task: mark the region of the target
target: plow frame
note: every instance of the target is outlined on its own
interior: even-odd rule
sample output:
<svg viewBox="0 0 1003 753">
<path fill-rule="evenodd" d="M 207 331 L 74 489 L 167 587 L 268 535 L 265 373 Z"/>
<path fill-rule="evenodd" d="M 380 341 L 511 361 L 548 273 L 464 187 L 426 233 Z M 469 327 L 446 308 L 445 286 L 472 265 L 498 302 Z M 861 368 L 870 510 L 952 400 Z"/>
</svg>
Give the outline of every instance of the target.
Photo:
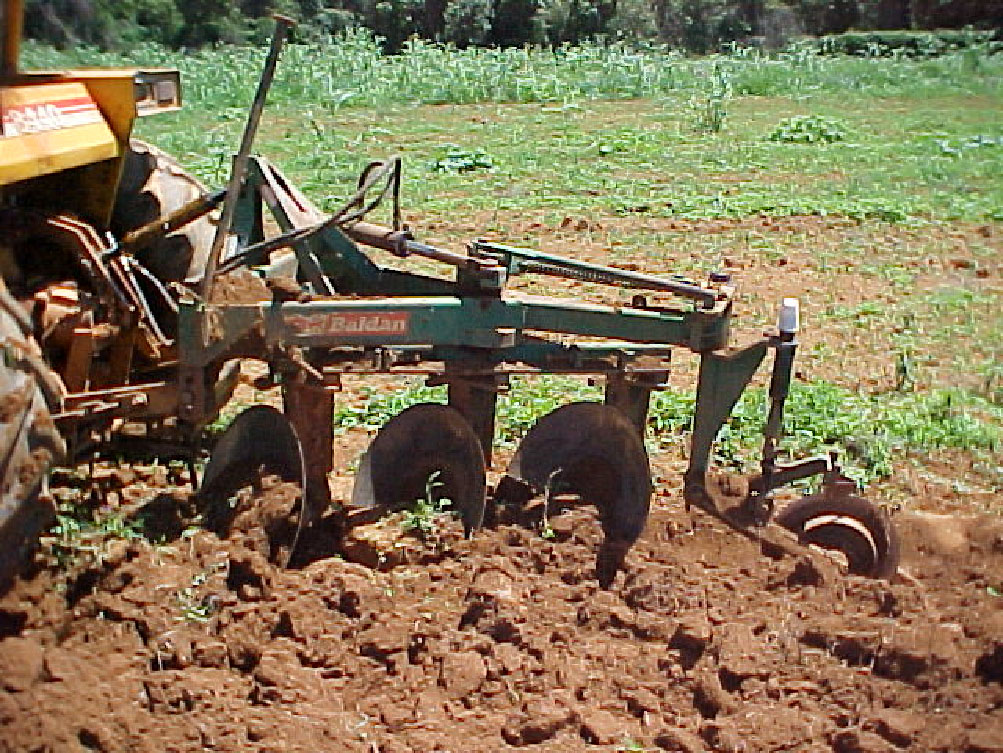
<svg viewBox="0 0 1003 753">
<path fill-rule="evenodd" d="M 474 429 L 490 466 L 497 394 L 514 374 L 579 374 L 605 377 L 605 403 L 621 409 L 644 436 L 651 390 L 665 387 L 673 348 L 686 348 L 701 357 L 685 491 L 687 503 L 713 508 L 705 483 L 714 440 L 771 349 L 780 355 L 775 359 L 761 473 L 751 484 L 752 496 L 763 498 L 782 483 L 833 470 L 831 458 L 815 458 L 780 467 L 775 458 L 796 344 L 791 333 L 768 335 L 741 350 L 727 351 L 734 290 L 725 275 L 713 275 L 707 285 L 677 276 L 651 276 L 478 239 L 462 254 L 419 243 L 407 228 L 382 227 L 358 219 L 340 224 L 323 215 L 277 168 L 261 157 L 251 157 L 235 209 L 232 229 L 238 241 L 219 265 L 220 273 L 248 268 L 266 282 L 294 278 L 297 295 L 274 290 L 271 299 L 248 303 L 210 303 L 190 293 L 179 304 L 179 416 L 195 433 L 218 415 L 221 404 L 213 383 L 223 361 L 246 358 L 268 361 L 272 382 L 283 386 L 287 414 L 292 424 L 314 432 L 323 413 L 329 415 L 343 374 L 403 373 L 425 375 L 430 385 L 447 384 L 449 405 L 460 411 Z M 509 277 L 525 273 L 540 273 L 643 290 L 665 292 L 690 300 L 677 306 L 649 305 L 643 295 L 635 295 L 629 305 L 611 306 L 503 291 Z M 454 267 L 453 280 L 391 269 L 376 264 L 362 246 L 385 249 L 400 257 L 418 256 Z M 330 452 L 319 441 L 303 447 L 315 480 L 331 467 Z M 382 169 L 391 185 L 400 179 L 400 160 L 372 164 L 359 183 L 363 188 L 367 174 Z M 271 210 L 282 234 L 265 238 L 263 208 Z M 294 397 L 305 389 L 312 392 L 309 401 Z"/>
</svg>

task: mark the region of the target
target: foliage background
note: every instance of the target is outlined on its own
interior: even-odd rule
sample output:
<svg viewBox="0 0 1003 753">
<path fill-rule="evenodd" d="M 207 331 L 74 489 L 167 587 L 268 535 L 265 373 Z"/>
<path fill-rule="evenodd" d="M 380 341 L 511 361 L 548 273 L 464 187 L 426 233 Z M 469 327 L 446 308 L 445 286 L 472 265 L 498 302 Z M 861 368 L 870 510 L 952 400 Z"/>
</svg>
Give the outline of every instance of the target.
<svg viewBox="0 0 1003 753">
<path fill-rule="evenodd" d="M 89 43 L 107 49 L 124 49 L 147 40 L 173 47 L 199 47 L 213 44 L 261 41 L 268 32 L 270 14 L 281 11 L 300 20 L 296 33 L 300 41 L 315 41 L 353 26 L 367 27 L 383 40 L 384 50 L 396 53 L 411 36 L 466 46 L 558 45 L 602 37 L 629 40 L 656 40 L 695 52 L 707 52 L 733 41 L 777 47 L 802 34 L 822 35 L 862 29 L 998 28 L 1003 18 L 1003 0 L 239 0 L 26 0 L 26 35 L 62 47 Z"/>
</svg>

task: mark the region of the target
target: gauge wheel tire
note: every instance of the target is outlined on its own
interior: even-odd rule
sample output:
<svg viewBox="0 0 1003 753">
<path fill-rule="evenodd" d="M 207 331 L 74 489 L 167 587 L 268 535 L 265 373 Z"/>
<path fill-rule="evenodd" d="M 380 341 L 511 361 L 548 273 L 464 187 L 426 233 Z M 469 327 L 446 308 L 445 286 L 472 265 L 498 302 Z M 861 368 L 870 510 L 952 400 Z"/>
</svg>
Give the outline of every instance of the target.
<svg viewBox="0 0 1003 753">
<path fill-rule="evenodd" d="M 827 498 L 823 493 L 803 498 L 794 502 L 777 515 L 776 522 L 795 533 L 803 545 L 813 544 L 822 548 L 839 551 L 846 557 L 849 570 L 852 574 L 887 580 L 895 574 L 899 559 L 899 540 L 895 529 L 887 513 L 864 498 L 855 496 Z"/>
<path fill-rule="evenodd" d="M 64 454 L 65 447 L 51 418 L 50 402 L 58 399 L 58 381 L 42 361 L 40 352 L 30 333 L 30 320 L 0 280 L 0 415 L 0 591 L 6 588 L 37 541 L 38 536 L 53 518 L 54 508 L 45 495 L 41 495 L 50 465 Z"/>
</svg>

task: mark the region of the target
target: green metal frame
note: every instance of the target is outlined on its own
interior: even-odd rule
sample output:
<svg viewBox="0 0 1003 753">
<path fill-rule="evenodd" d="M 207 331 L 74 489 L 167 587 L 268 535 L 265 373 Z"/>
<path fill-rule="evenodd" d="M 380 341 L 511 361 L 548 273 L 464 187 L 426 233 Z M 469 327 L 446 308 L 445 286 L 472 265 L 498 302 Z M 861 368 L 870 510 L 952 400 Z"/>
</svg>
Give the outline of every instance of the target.
<svg viewBox="0 0 1003 753">
<path fill-rule="evenodd" d="M 320 383 L 343 368 L 380 371 L 402 363 L 450 386 L 449 398 L 476 427 L 489 463 L 496 392 L 511 367 L 547 372 L 604 374 L 607 378 L 606 402 L 621 407 L 643 432 L 651 390 L 661 387 L 672 348 L 683 347 L 701 355 L 689 466 L 685 476 L 687 501 L 710 505 L 705 486 L 713 441 L 770 349 L 785 352 L 774 364 L 771 413 L 758 488 L 767 494 L 777 480 L 800 476 L 802 465 L 788 466 L 777 476 L 775 453 L 794 345 L 781 337 L 767 337 L 735 352 L 726 352 L 733 299 L 726 278 L 703 284 L 677 276 L 656 277 L 484 241 L 474 241 L 465 257 L 416 242 L 408 232 L 387 228 L 381 243 L 399 256 L 420 255 L 455 265 L 453 280 L 380 267 L 350 235 L 353 229 L 327 221 L 272 164 L 252 157 L 234 216 L 233 228 L 241 251 L 221 268 L 246 266 L 264 278 L 294 275 L 304 294 L 291 301 L 288 295 L 250 304 L 208 304 L 191 296 L 180 301 L 179 352 L 181 367 L 180 416 L 196 428 L 214 417 L 219 407 L 210 388 L 219 364 L 231 358 L 267 356 L 275 374 L 300 375 L 306 370 Z M 504 292 L 505 281 L 513 275 L 533 272 L 669 293 L 688 299 L 676 307 L 650 306 L 638 295 L 629 306 L 610 306 Z M 265 238 L 262 206 L 268 206 L 284 234 L 278 240 Z M 269 253 L 285 244 L 293 250 L 283 258 L 270 258 Z M 655 356 L 660 366 L 638 367 L 639 361 Z M 561 335 L 588 339 L 569 343 Z M 802 469 L 819 472 L 817 462 Z"/>
</svg>

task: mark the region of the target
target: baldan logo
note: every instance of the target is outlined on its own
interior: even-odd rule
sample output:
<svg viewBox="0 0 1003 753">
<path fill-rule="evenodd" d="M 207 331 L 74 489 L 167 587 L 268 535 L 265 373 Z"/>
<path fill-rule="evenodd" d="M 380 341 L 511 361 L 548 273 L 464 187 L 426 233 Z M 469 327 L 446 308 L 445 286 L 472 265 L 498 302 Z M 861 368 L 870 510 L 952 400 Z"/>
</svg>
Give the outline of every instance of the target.
<svg viewBox="0 0 1003 753">
<path fill-rule="evenodd" d="M 294 315 L 285 317 L 285 323 L 299 335 L 360 336 L 403 336 L 408 333 L 410 313 L 404 312 L 328 312 L 309 315 Z"/>
<path fill-rule="evenodd" d="M 7 137 L 16 137 L 101 122 L 101 115 L 94 101 L 88 97 L 78 97 L 59 101 L 22 105 L 11 105 L 2 109 L 2 136 Z"/>
</svg>

